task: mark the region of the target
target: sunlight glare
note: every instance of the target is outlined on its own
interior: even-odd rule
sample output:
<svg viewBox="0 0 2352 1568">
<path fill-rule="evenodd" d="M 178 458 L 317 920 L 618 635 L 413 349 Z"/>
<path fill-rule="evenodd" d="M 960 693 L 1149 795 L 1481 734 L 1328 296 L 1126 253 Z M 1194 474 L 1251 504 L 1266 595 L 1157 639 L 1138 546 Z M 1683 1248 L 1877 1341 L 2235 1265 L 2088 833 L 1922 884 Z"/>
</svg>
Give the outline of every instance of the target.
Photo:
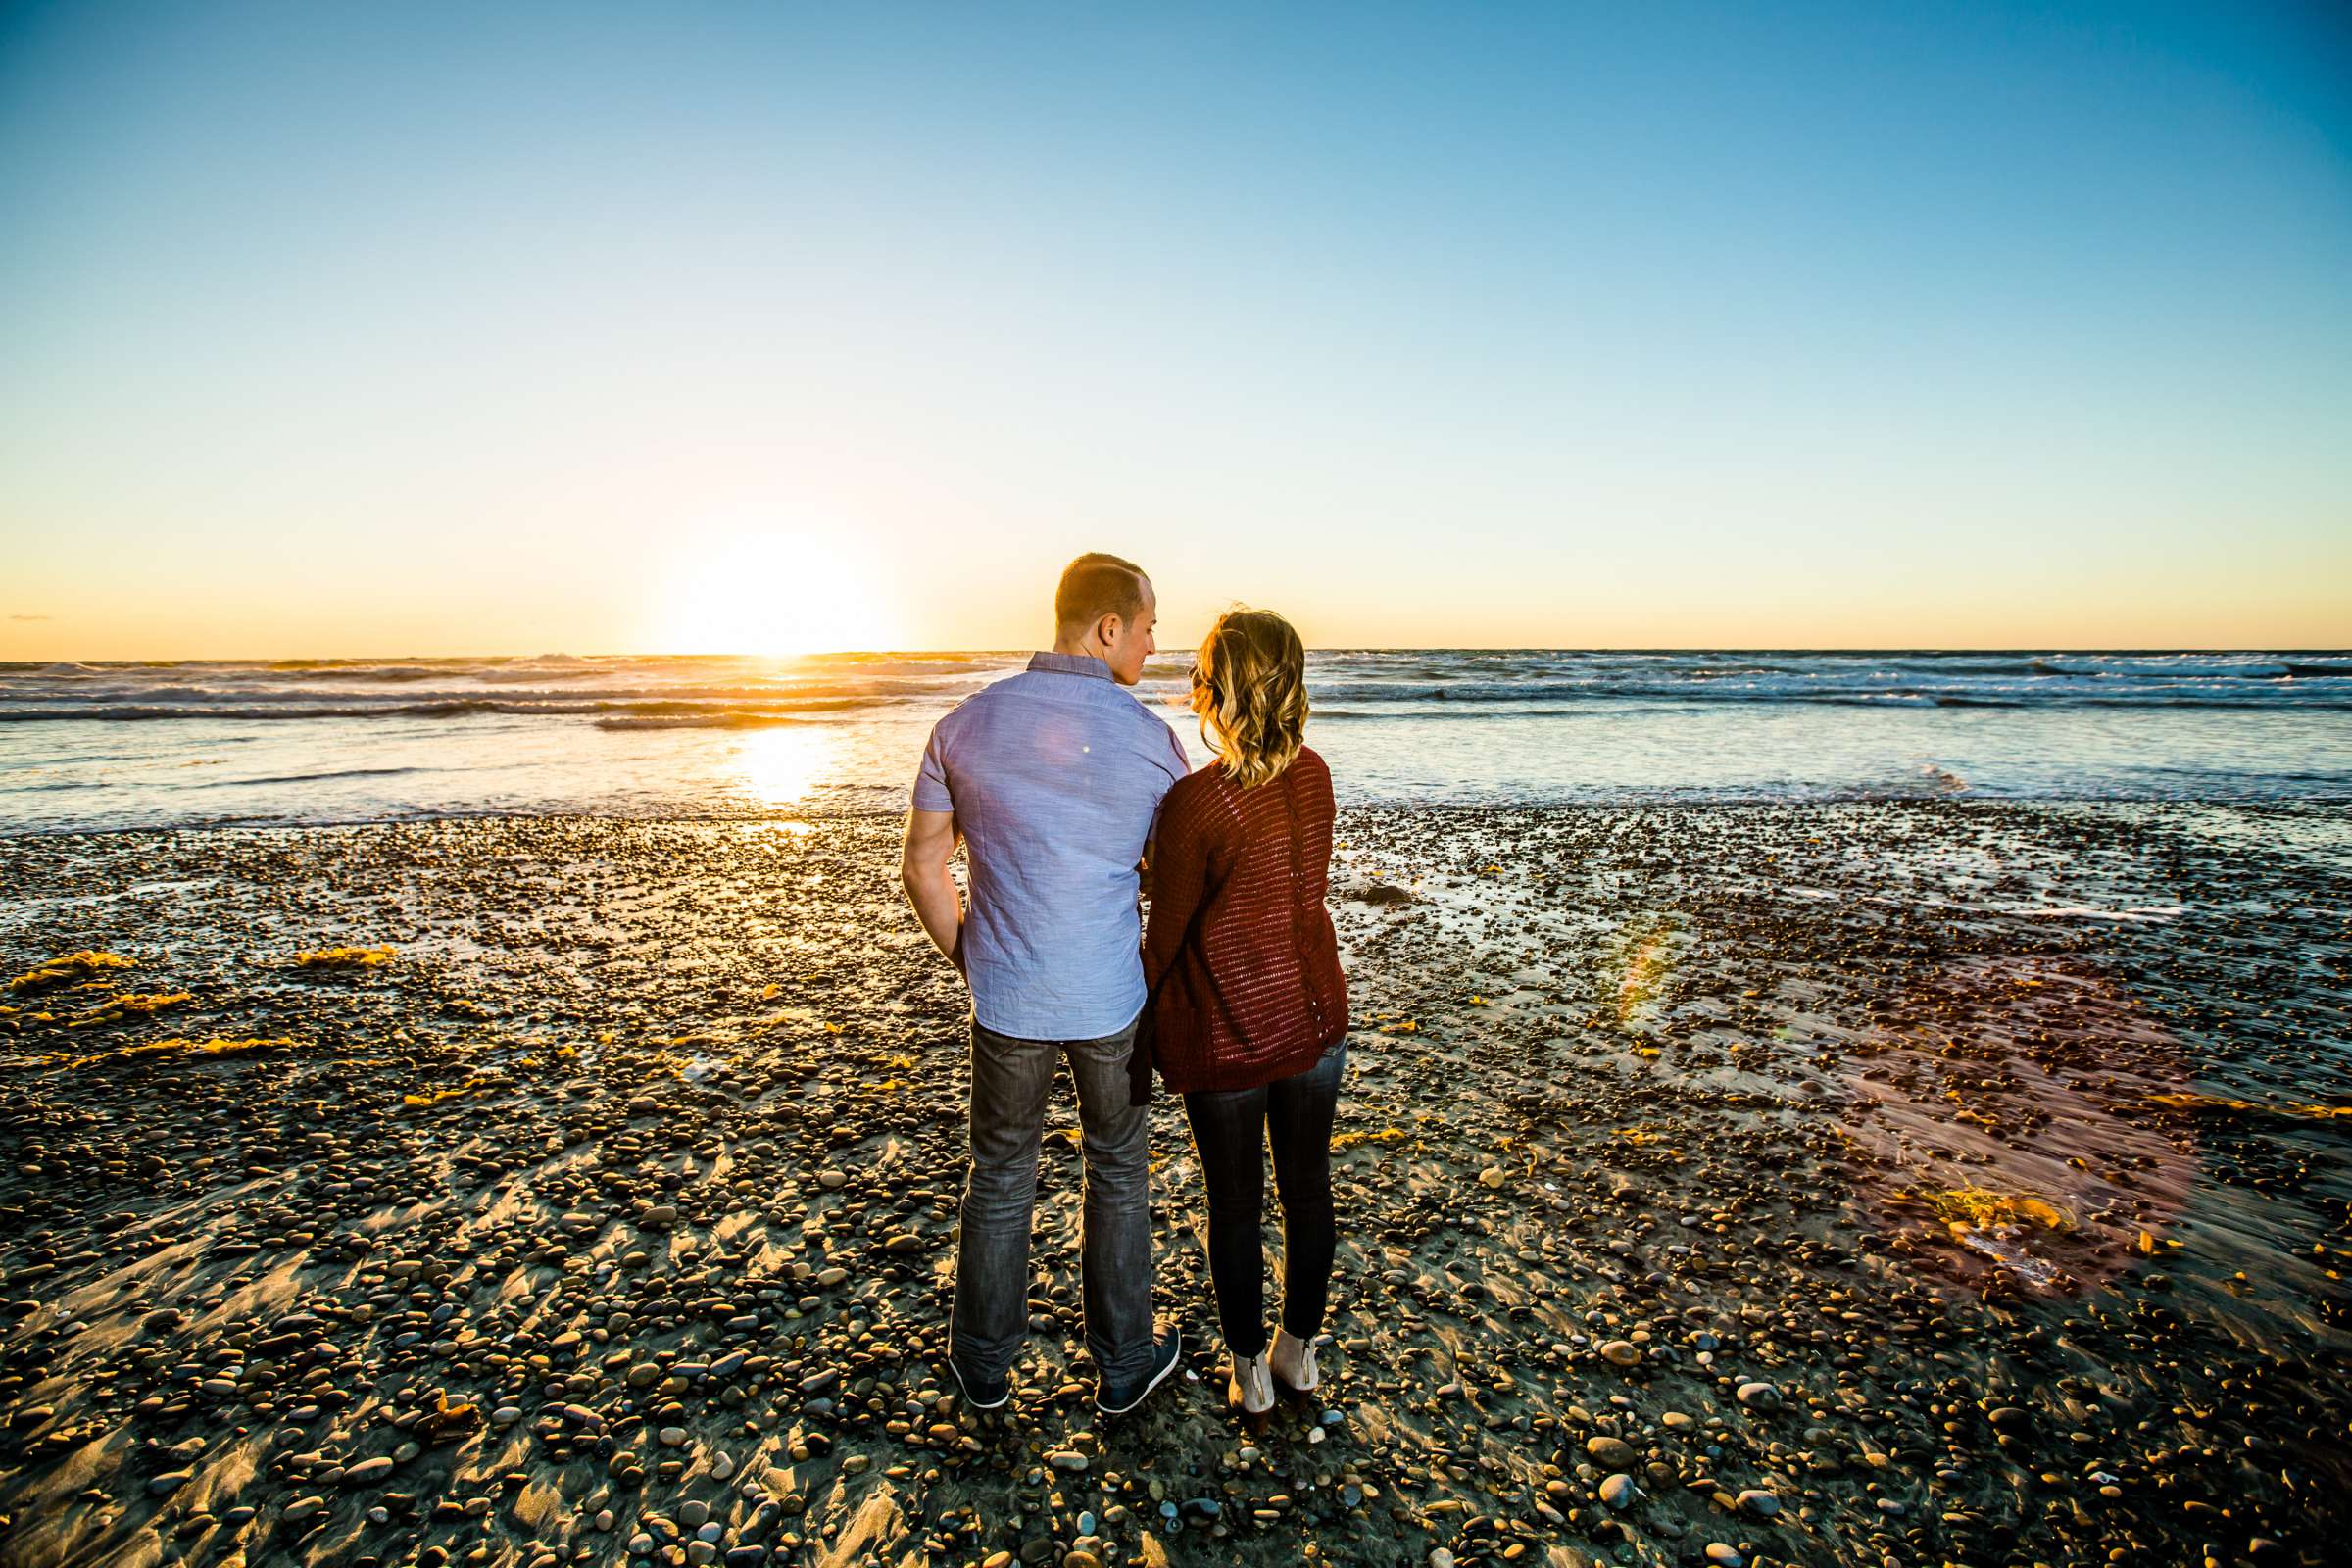
<svg viewBox="0 0 2352 1568">
<path fill-rule="evenodd" d="M 866 568 L 814 530 L 745 527 L 686 553 L 662 593 L 655 638 L 658 652 L 687 654 L 726 654 L 787 658 L 818 653 L 877 650 L 895 641 Z"/>
<path fill-rule="evenodd" d="M 767 807 L 786 805 L 805 798 L 833 758 L 836 732 L 832 726 L 813 723 L 785 725 L 744 733 L 736 746 L 733 761 L 738 777 L 737 788 L 754 802 Z"/>
</svg>

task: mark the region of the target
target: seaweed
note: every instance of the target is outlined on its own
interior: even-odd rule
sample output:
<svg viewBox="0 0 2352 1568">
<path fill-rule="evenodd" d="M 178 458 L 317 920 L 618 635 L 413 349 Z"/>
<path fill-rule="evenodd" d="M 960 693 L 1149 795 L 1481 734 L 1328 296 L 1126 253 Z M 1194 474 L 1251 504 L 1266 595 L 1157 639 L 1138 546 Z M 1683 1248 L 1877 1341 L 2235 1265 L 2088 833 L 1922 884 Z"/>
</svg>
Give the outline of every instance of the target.
<svg viewBox="0 0 2352 1568">
<path fill-rule="evenodd" d="M 397 951 L 391 944 L 370 947 L 338 947 L 318 951 L 305 951 L 297 955 L 297 965 L 304 968 L 353 968 L 377 966 L 392 962 Z"/>
<path fill-rule="evenodd" d="M 13 994 L 30 993 L 49 989 L 73 980 L 84 979 L 102 971 L 136 967 L 136 959 L 106 952 L 85 950 L 50 958 L 30 971 L 9 982 L 6 990 Z"/>
</svg>

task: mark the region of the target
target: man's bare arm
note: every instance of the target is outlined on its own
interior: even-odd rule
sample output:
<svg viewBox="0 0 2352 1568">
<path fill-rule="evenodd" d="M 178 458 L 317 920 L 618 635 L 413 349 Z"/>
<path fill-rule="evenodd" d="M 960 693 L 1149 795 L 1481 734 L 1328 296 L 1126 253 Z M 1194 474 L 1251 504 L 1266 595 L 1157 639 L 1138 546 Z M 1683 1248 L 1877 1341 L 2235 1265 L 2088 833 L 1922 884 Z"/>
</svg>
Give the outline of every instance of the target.
<svg viewBox="0 0 2352 1568">
<path fill-rule="evenodd" d="M 939 950 L 961 971 L 964 965 L 960 950 L 963 914 L 961 899 L 949 865 L 959 839 L 952 812 L 917 809 L 909 810 L 903 849 L 902 881 L 907 897 L 925 930 Z"/>
</svg>

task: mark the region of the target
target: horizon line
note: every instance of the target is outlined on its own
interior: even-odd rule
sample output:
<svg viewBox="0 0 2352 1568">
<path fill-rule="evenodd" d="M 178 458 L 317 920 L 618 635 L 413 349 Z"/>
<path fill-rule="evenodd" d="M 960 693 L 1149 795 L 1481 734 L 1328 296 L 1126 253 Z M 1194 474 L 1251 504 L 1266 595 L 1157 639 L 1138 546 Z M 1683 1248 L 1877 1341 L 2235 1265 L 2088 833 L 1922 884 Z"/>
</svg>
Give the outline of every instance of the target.
<svg viewBox="0 0 2352 1568">
<path fill-rule="evenodd" d="M 1494 654 L 1516 653 L 1597 654 L 1949 655 L 2327 655 L 2352 657 L 2352 647 L 2310 645 L 1686 645 L 1533 644 L 1309 645 L 1309 654 Z M 687 653 L 650 651 L 578 653 L 559 649 L 527 654 L 394 654 L 187 656 L 165 658 L 70 658 L 0 660 L 0 669 L 64 664 L 133 666 L 214 663 L 297 665 L 325 664 L 527 662 L 537 660 L 623 661 L 653 659 L 686 661 L 760 660 L 780 662 L 840 659 L 884 659 L 898 657 L 1015 657 L 1040 651 L 1033 647 L 899 647 L 770 653 L 750 651 Z M 1155 652 L 1152 660 L 1190 656 L 1193 649 Z"/>
</svg>

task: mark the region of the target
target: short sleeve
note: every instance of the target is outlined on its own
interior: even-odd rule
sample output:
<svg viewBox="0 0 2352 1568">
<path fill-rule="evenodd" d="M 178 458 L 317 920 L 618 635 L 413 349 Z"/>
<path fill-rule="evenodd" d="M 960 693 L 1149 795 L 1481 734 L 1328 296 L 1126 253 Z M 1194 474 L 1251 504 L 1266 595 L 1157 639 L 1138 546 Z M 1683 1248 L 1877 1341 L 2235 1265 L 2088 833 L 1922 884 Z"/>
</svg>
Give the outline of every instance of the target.
<svg viewBox="0 0 2352 1568">
<path fill-rule="evenodd" d="M 953 811 L 954 804 L 948 782 L 941 727 L 935 725 L 925 747 L 912 791 L 912 805 L 915 809 L 933 811 Z"/>
</svg>

